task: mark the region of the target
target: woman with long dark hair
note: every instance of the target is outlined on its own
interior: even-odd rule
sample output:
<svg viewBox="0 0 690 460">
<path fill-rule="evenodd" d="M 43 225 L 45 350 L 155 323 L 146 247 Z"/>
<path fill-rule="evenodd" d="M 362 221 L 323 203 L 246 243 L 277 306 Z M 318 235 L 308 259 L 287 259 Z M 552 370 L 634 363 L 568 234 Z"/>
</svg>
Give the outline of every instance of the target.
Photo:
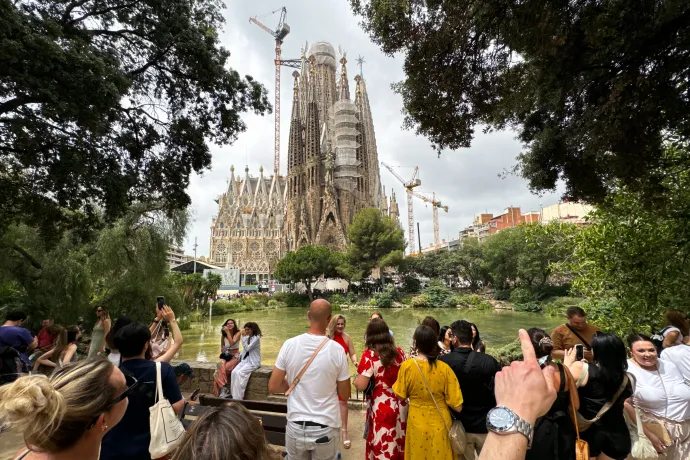
<svg viewBox="0 0 690 460">
<path fill-rule="evenodd" d="M 105 337 L 106 346 L 109 350 L 108 358 L 115 366 L 119 367 L 121 360 L 121 356 L 119 350 L 118 351 L 114 344 L 114 339 L 115 335 L 120 329 L 129 324 L 133 322 L 130 318 L 126 316 L 122 316 L 117 319 L 113 325 L 109 332 Z"/>
<path fill-rule="evenodd" d="M 405 460 L 453 460 L 457 457 L 452 452 L 448 431 L 452 421 L 449 407 L 457 412 L 461 412 L 463 399 L 456 375 L 446 363 L 437 360 L 439 350 L 437 342 L 438 331 L 424 325 L 417 327 L 413 337 L 417 352 L 417 356 L 404 362 L 400 368 L 397 381 L 393 386 L 394 392 L 402 399 L 410 399 L 405 441 Z"/>
<path fill-rule="evenodd" d="M 479 333 L 478 328 L 475 323 L 470 323 L 472 330 L 473 337 L 472 340 L 472 349 L 477 352 L 484 353 L 486 352 L 486 347 L 484 341 L 480 337 Z"/>
<path fill-rule="evenodd" d="M 527 451 L 526 460 L 575 460 L 576 433 L 571 416 L 573 416 L 573 403 L 576 411 L 579 407 L 579 398 L 574 380 L 567 367 L 560 363 L 556 364 L 551 361 L 551 353 L 553 349 L 553 344 L 550 337 L 544 330 L 537 328 L 532 328 L 527 331 L 535 351 L 535 355 L 542 369 L 548 366 L 553 367 L 555 371 L 553 375 L 554 386 L 557 390 L 557 397 L 547 414 L 537 419 L 534 428 L 533 441 L 531 449 Z M 571 405 L 571 393 L 573 402 Z"/>
<path fill-rule="evenodd" d="M 579 413 L 587 420 L 593 420 L 604 406 L 609 403 L 608 410 L 585 431 L 581 433 L 581 438 L 589 443 L 590 456 L 602 460 L 625 460 L 631 449 L 630 435 L 623 414 L 625 400 L 633 394 L 626 372 L 628 368 L 626 349 L 621 339 L 614 334 L 597 332 L 592 339 L 593 362 L 589 364 L 575 359 L 576 349 L 566 350 L 564 362 L 569 368 L 577 383 L 580 400 Z"/>
<path fill-rule="evenodd" d="M 685 460 L 690 458 L 690 388 L 684 381 L 682 374 L 673 362 L 658 359 L 656 347 L 648 336 L 640 334 L 632 334 L 627 338 L 632 358 L 628 362 L 628 370 L 635 378 L 636 383 L 634 396 L 626 404 L 626 410 L 634 422 L 638 424 L 633 406 L 638 407 L 644 432 L 655 448 L 666 460 Z"/>
<path fill-rule="evenodd" d="M 223 324 L 221 330 L 221 343 L 219 359 L 214 377 L 214 394 L 218 397 L 227 384 L 228 378 L 239 362 L 239 352 L 241 333 L 234 319 L 227 319 Z M 228 396 L 228 390 L 224 389 L 223 397 Z"/>
<path fill-rule="evenodd" d="M 260 346 L 261 331 L 257 323 L 253 322 L 249 322 L 244 325 L 241 338 L 243 346 L 243 350 L 240 362 L 231 373 L 231 393 L 233 399 L 241 400 L 244 399 L 244 395 L 247 384 L 252 372 L 260 367 L 261 363 Z"/>
<path fill-rule="evenodd" d="M 39 358 L 34 365 L 34 370 L 38 370 L 41 365 L 58 369 L 69 363 L 77 360 L 77 343 L 81 336 L 81 332 L 77 326 L 70 326 L 66 328 L 60 327 L 59 328 L 55 346 Z"/>
<path fill-rule="evenodd" d="M 398 398 L 392 388 L 397 379 L 400 366 L 405 360 L 405 355 L 402 349 L 395 346 L 394 340 L 390 333 L 387 325 L 382 319 L 372 319 L 369 324 L 366 331 L 365 349 L 357 369 L 358 375 L 353 385 L 360 391 L 365 391 L 372 378 L 374 383 L 373 389 L 369 397 L 369 404 L 367 408 L 367 417 L 366 450 L 365 459 L 370 460 L 378 460 L 400 458 L 404 452 L 405 436 L 405 426 L 407 419 L 407 402 Z"/>
<path fill-rule="evenodd" d="M 439 356 L 446 355 L 452 351 L 452 343 L 453 335 L 450 326 L 441 327 L 438 339 L 439 352 Z"/>
<path fill-rule="evenodd" d="M 426 316 L 422 321 L 420 325 L 428 326 L 432 329 L 437 336 L 439 335 L 440 331 L 440 324 L 434 317 L 430 316 Z M 413 336 L 413 340 L 410 349 L 409 357 L 417 357 L 417 350 L 415 342 Z"/>
</svg>

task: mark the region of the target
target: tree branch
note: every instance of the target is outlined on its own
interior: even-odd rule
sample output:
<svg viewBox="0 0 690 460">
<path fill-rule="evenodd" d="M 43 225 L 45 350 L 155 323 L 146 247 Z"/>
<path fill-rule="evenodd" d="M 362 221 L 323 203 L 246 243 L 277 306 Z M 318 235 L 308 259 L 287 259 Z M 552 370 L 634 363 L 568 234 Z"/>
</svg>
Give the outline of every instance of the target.
<svg viewBox="0 0 690 460">
<path fill-rule="evenodd" d="M 44 101 L 41 98 L 26 96 L 18 96 L 12 99 L 0 104 L 0 115 L 14 110 L 17 108 L 30 103 L 40 102 Z"/>
<path fill-rule="evenodd" d="M 100 15 L 119 10 L 128 8 L 136 5 L 139 1 L 133 1 L 135 2 L 128 3 L 121 5 L 114 6 L 101 10 L 92 11 L 85 14 L 75 19 L 73 19 L 67 22 L 68 24 L 73 25 L 84 20 L 85 19 L 94 16 Z"/>
<path fill-rule="evenodd" d="M 30 254 L 24 249 L 16 244 L 12 244 L 8 246 L 8 247 L 21 255 L 35 268 L 42 271 L 42 265 Z"/>
</svg>

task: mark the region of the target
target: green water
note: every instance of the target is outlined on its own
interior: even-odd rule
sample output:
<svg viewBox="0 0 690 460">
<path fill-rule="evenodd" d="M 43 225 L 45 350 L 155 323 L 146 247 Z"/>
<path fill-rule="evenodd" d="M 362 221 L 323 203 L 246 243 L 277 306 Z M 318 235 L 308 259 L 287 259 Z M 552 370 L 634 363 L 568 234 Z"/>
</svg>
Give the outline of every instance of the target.
<svg viewBox="0 0 690 460">
<path fill-rule="evenodd" d="M 464 319 L 477 324 L 481 337 L 490 349 L 499 348 L 515 339 L 519 328 L 541 327 L 549 333 L 564 320 L 557 318 L 552 318 L 539 314 L 505 311 L 485 312 L 450 309 L 390 309 L 382 311 L 384 319 L 394 333 L 396 344 L 408 352 L 414 330 L 426 315 L 434 316 L 441 325 L 448 325 L 457 319 Z M 263 334 L 261 348 L 263 364 L 273 365 L 281 346 L 286 339 L 306 332 L 308 328 L 307 310 L 298 308 L 282 308 L 269 310 L 244 312 L 231 316 L 240 326 L 249 321 L 258 322 Z M 216 362 L 220 351 L 220 329 L 226 317 L 214 316 L 211 320 L 192 324 L 192 328 L 183 332 L 184 343 L 177 359 Z M 357 355 L 361 356 L 364 343 L 363 337 L 371 314 L 374 310 L 343 310 L 347 320 L 346 331 L 353 339 Z"/>
</svg>

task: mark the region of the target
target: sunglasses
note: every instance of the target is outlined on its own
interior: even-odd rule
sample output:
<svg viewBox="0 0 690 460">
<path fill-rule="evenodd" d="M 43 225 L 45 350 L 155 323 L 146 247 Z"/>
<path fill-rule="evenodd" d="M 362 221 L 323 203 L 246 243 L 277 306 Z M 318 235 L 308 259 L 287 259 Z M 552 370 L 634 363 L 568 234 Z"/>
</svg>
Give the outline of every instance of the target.
<svg viewBox="0 0 690 460">
<path fill-rule="evenodd" d="M 87 427 L 87 431 L 88 430 L 94 427 L 98 420 L 101 414 L 106 412 L 115 405 L 123 400 L 136 393 L 142 388 L 142 384 L 133 376 L 129 374 L 124 374 L 125 376 L 127 388 L 122 394 L 115 398 L 103 412 L 99 413 Z"/>
</svg>

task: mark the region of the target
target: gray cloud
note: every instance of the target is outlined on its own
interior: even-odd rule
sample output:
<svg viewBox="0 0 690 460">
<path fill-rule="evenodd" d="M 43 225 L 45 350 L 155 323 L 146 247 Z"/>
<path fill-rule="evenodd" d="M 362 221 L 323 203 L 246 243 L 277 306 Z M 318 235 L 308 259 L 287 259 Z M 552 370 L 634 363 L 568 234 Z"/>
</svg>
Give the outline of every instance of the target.
<svg viewBox="0 0 690 460">
<path fill-rule="evenodd" d="M 520 206 L 524 212 L 557 202 L 559 194 L 552 193 L 540 197 L 530 193 L 524 180 L 516 176 L 498 177 L 504 170 L 513 166 L 521 147 L 511 132 L 483 134 L 479 129 L 471 148 L 452 152 L 444 152 L 439 159 L 427 140 L 401 128 L 403 118 L 401 98 L 392 91 L 390 84 L 403 79 L 402 58 L 385 56 L 362 30 L 345 0 L 282 0 L 288 11 L 287 19 L 292 31 L 283 44 L 283 58 L 298 58 L 305 41 L 329 40 L 337 49 L 340 44 L 347 53 L 349 82 L 354 89 L 354 76 L 359 70 L 354 59 L 361 54 L 365 59 L 363 71 L 370 97 L 380 159 L 392 165 L 409 166 L 398 170 L 403 176 L 412 175 L 412 166 L 419 165 L 422 184 L 419 191 L 434 192 L 450 208 L 448 213 L 440 212 L 440 238 L 455 238 L 459 230 L 470 224 L 475 214 L 487 211 L 496 214 L 509 206 Z M 213 165 L 211 170 L 192 178 L 188 191 L 192 199 L 193 222 L 184 245 L 186 254 L 193 254 L 194 237 L 198 238 L 198 255 L 208 255 L 211 219 L 218 209 L 213 199 L 225 191 L 231 165 L 235 165 L 235 174 L 244 177 L 244 167 L 248 164 L 250 174 L 257 175 L 262 164 L 267 175 L 273 168 L 273 115 L 262 117 L 250 113 L 244 117 L 248 128 L 232 146 L 212 146 Z M 272 102 L 274 95 L 274 41 L 267 33 L 248 21 L 249 17 L 266 14 L 281 5 L 235 0 L 228 2 L 224 13 L 226 24 L 221 36 L 223 45 L 231 51 L 230 66 L 242 74 L 251 75 L 267 87 Z M 281 76 L 281 172 L 286 173 L 286 156 L 292 93 L 292 69 L 283 68 Z M 416 221 L 420 222 L 422 245 L 426 246 L 434 240 L 430 206 L 418 200 L 414 204 Z M 383 167 L 380 173 L 388 195 L 394 189 L 400 206 L 403 228 L 407 229 L 407 206 L 403 186 Z M 259 19 L 272 29 L 278 23 L 278 14 Z"/>
</svg>

